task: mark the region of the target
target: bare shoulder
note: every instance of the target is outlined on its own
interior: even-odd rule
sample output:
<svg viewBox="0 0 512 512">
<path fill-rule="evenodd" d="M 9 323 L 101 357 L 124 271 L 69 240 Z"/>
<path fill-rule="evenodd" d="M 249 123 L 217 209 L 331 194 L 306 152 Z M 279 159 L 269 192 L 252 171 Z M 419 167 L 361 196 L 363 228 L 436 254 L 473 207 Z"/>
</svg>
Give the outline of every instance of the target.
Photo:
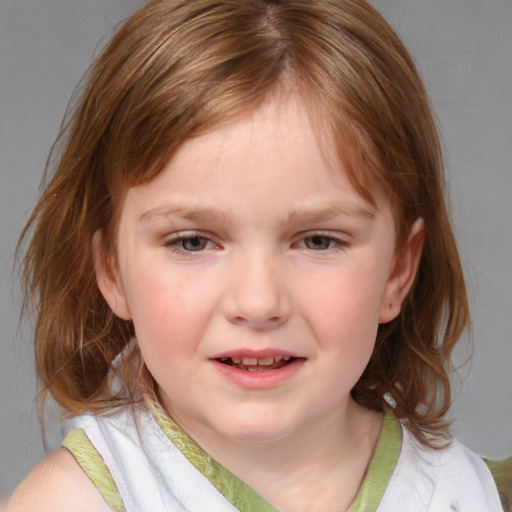
<svg viewBox="0 0 512 512">
<path fill-rule="evenodd" d="M 59 448 L 48 456 L 37 466 L 25 478 L 5 505 L 4 512 L 23 512 L 36 510 L 40 512 L 50 511 L 55 512 L 72 510 L 78 512 L 94 511 L 103 512 L 111 511 L 101 495 L 83 471 L 69 451 L 64 448 Z"/>
</svg>

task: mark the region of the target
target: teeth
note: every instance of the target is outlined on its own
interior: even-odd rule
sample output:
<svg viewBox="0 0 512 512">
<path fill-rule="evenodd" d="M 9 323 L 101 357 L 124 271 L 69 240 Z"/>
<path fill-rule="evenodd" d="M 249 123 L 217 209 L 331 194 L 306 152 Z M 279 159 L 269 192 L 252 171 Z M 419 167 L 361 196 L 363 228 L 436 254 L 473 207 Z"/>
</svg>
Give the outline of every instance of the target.
<svg viewBox="0 0 512 512">
<path fill-rule="evenodd" d="M 231 363 L 236 365 L 241 364 L 245 366 L 254 366 L 252 367 L 261 366 L 269 366 L 273 364 L 282 360 L 287 362 L 291 360 L 291 356 L 270 356 L 265 358 L 243 357 L 223 357 L 219 360 L 225 363 L 231 361 Z"/>
</svg>

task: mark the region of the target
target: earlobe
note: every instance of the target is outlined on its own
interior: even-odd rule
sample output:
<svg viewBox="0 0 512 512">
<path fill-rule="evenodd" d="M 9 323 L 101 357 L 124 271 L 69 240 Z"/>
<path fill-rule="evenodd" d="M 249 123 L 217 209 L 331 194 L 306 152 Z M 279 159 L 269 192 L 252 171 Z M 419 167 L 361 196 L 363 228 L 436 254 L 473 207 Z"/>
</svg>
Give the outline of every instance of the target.
<svg viewBox="0 0 512 512">
<path fill-rule="evenodd" d="M 114 263 L 107 253 L 104 243 L 102 232 L 96 232 L 93 237 L 92 242 L 92 247 L 97 285 L 101 293 L 115 315 L 125 320 L 131 320 L 132 316 L 128 306 L 125 293 L 116 268 Z"/>
<path fill-rule="evenodd" d="M 396 258 L 392 272 L 388 280 L 381 304 L 378 321 L 382 324 L 389 322 L 398 316 L 403 302 L 413 285 L 417 272 L 422 252 L 425 234 L 424 219 L 418 218 L 413 224 L 406 244 Z"/>
</svg>

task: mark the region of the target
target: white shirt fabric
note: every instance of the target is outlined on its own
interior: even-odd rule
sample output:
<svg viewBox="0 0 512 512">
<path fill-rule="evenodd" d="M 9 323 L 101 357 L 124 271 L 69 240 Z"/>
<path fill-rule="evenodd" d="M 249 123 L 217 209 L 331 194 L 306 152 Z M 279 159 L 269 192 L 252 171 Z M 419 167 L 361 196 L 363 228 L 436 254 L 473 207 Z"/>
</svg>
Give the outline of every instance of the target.
<svg viewBox="0 0 512 512">
<path fill-rule="evenodd" d="M 187 458 L 165 433 L 146 406 L 122 408 L 109 415 L 95 416 L 87 415 L 76 418 L 73 422 L 73 428 L 82 428 L 103 459 L 116 483 L 127 512 L 161 512 L 165 511 L 210 512 L 237 512 L 237 508 L 226 499 L 217 489 Z M 495 482 L 484 461 L 457 441 L 443 450 L 432 450 L 421 445 L 402 424 L 402 443 L 399 458 L 382 499 L 375 512 L 503 512 Z M 242 512 L 257 512 L 247 509 Z"/>
<path fill-rule="evenodd" d="M 448 447 L 437 451 L 422 446 L 410 433 L 406 428 L 402 427 L 402 446 L 398 461 L 377 512 L 502 512 L 503 510 L 494 480 L 487 466 L 483 460 L 456 440 Z"/>
</svg>

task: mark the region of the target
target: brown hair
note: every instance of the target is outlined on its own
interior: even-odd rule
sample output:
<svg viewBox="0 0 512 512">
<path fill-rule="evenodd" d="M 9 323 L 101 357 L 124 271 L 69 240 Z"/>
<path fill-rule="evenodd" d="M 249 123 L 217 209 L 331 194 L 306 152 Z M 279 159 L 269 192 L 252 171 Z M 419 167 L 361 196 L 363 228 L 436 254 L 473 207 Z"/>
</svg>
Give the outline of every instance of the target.
<svg viewBox="0 0 512 512">
<path fill-rule="evenodd" d="M 329 133 L 341 157 L 350 162 L 349 175 L 360 192 L 369 198 L 369 179 L 380 184 L 392 202 L 396 216 L 398 248 L 404 243 L 414 220 L 423 217 L 427 235 L 416 281 L 396 320 L 380 326 L 375 349 L 369 364 L 353 390 L 354 400 L 369 408 L 381 410 L 386 393 L 396 402 L 395 415 L 405 419 L 418 440 L 431 445 L 447 437 L 449 423 L 443 419 L 450 405 L 450 353 L 470 320 L 461 266 L 444 199 L 444 183 L 441 151 L 428 99 L 413 62 L 395 33 L 377 12 L 362 0 L 155 0 L 138 11 L 123 25 L 89 71 L 84 88 L 50 155 L 48 169 L 55 168 L 20 240 L 29 239 L 23 266 L 26 302 L 36 309 L 35 349 L 37 366 L 43 389 L 50 392 L 65 409 L 76 415 L 86 410 L 95 412 L 136 399 L 138 386 L 146 374 L 137 347 L 113 364 L 133 337 L 133 325 L 114 316 L 96 286 L 91 240 L 100 231 L 110 252 L 115 252 L 116 219 L 126 188 L 153 179 L 186 139 L 210 131 L 255 107 L 281 84 L 293 82 Z M 113 373 L 122 378 L 130 397 L 116 396 L 110 384 Z"/>
</svg>

